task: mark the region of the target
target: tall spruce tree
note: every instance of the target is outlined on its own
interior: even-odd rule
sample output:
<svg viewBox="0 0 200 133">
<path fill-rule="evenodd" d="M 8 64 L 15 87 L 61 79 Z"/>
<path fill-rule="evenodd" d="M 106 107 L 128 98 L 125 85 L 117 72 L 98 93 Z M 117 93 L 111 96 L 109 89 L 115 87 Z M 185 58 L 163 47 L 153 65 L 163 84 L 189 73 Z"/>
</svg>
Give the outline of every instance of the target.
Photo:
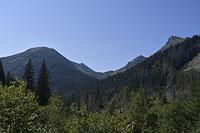
<svg viewBox="0 0 200 133">
<path fill-rule="evenodd" d="M 38 77 L 37 85 L 37 89 L 38 103 L 41 105 L 45 105 L 47 104 L 49 99 L 51 95 L 49 84 L 49 73 L 47 69 L 46 62 L 45 64 L 45 59 L 44 59 L 41 66 Z"/>
<path fill-rule="evenodd" d="M 6 83 L 5 75 L 4 72 L 3 65 L 0 59 L 0 84 L 5 85 Z"/>
<path fill-rule="evenodd" d="M 33 67 L 31 59 L 30 59 L 26 65 L 25 67 L 24 76 L 26 83 L 26 90 L 34 91 L 34 82 L 33 71 Z"/>
</svg>

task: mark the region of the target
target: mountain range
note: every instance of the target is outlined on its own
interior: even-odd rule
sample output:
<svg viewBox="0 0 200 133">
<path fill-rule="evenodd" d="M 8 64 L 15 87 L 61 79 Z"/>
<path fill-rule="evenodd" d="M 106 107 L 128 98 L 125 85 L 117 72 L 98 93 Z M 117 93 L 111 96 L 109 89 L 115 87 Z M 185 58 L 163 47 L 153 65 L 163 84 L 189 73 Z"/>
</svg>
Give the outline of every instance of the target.
<svg viewBox="0 0 200 133">
<path fill-rule="evenodd" d="M 21 53 L 20 53 L 6 57 L 1 58 L 2 61 L 4 66 L 5 72 L 6 74 L 8 71 L 16 78 L 21 79 L 23 78 L 24 68 L 27 63 L 29 59 L 31 59 L 33 64 L 35 76 L 34 76 L 36 81 L 38 75 L 37 75 L 39 71 L 40 65 L 44 58 L 46 62 L 49 70 L 51 79 L 50 80 L 50 85 L 53 91 L 60 93 L 62 93 L 74 88 L 77 86 L 84 84 L 91 81 L 96 81 L 118 73 L 123 72 L 133 66 L 142 61 L 146 57 L 140 56 L 131 61 L 124 67 L 116 71 L 110 71 L 103 73 L 94 71 L 83 63 L 76 63 L 69 60 L 55 50 L 51 48 L 45 47 L 38 47 L 34 48 L 31 48 Z"/>
<path fill-rule="evenodd" d="M 170 73 L 171 69 L 165 67 L 170 66 L 166 60 L 180 62 L 185 55 L 180 54 L 181 56 L 177 57 L 179 50 L 188 54 L 186 58 L 189 58 L 186 63 L 185 61 L 183 66 L 188 68 L 184 70 L 188 70 L 192 68 L 200 68 L 199 62 L 200 58 L 195 52 L 189 54 L 186 48 L 192 45 L 195 42 L 190 42 L 187 40 L 193 40 L 190 38 L 183 38 L 175 36 L 171 36 L 163 47 L 156 53 L 149 57 L 145 57 L 141 55 L 137 57 L 131 61 L 127 63 L 127 65 L 115 71 L 101 72 L 97 72 L 93 70 L 86 65 L 82 63 L 78 63 L 71 61 L 66 58 L 61 54 L 55 50 L 51 48 L 43 47 L 38 47 L 29 49 L 21 53 L 1 58 L 4 66 L 5 72 L 9 72 L 16 78 L 23 79 L 24 68 L 29 59 L 31 59 L 34 67 L 35 80 L 37 79 L 39 68 L 41 63 L 43 59 L 45 59 L 50 73 L 50 86 L 53 92 L 57 92 L 62 95 L 64 95 L 74 89 L 78 89 L 86 84 L 96 83 L 103 88 L 109 88 L 110 86 L 117 87 L 124 85 L 129 85 L 133 86 L 138 87 L 137 85 L 141 85 L 147 84 L 149 87 L 157 81 L 151 81 L 150 76 L 154 77 L 155 71 L 150 67 L 155 67 L 155 65 L 162 65 L 162 73 L 166 76 L 170 76 L 164 74 Z M 160 77 L 159 82 L 169 82 L 169 80 L 164 77 Z M 143 75 L 142 78 L 137 74 Z M 132 77 L 131 80 L 128 78 Z M 150 83 L 145 83 L 148 81 Z M 112 81 L 112 84 L 109 82 Z"/>
</svg>

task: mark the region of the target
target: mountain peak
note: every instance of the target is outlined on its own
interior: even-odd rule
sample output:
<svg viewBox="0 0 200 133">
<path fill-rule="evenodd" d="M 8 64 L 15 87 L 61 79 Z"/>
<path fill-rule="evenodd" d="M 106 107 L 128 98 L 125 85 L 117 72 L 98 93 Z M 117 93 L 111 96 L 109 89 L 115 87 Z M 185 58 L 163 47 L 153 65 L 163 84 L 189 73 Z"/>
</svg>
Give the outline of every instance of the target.
<svg viewBox="0 0 200 133">
<path fill-rule="evenodd" d="M 56 50 L 52 48 L 46 47 L 33 47 L 35 48 L 31 48 L 25 51 L 26 52 L 31 52 L 32 54 L 32 52 L 45 51 L 54 51 L 55 53 Z"/>
<path fill-rule="evenodd" d="M 147 58 L 142 55 L 139 56 L 138 56 L 131 61 L 130 62 L 129 61 L 127 65 L 114 72 L 113 74 L 121 73 L 124 72 L 129 69 L 140 63 Z"/>
<path fill-rule="evenodd" d="M 168 45 L 178 43 L 183 40 L 184 40 L 184 38 L 172 35 L 173 36 L 170 36 L 166 44 L 170 44 Z"/>
<path fill-rule="evenodd" d="M 183 42 L 185 39 L 185 38 L 180 37 L 172 35 L 172 36 L 169 37 L 167 42 L 166 43 L 161 49 L 160 51 L 163 51 L 172 46 L 174 46 L 178 44 L 179 43 Z"/>
<path fill-rule="evenodd" d="M 140 55 L 138 56 L 128 63 L 133 62 L 137 62 L 138 60 L 142 60 L 146 58 L 147 57 L 142 56 L 144 55 Z"/>
<path fill-rule="evenodd" d="M 138 56 L 131 61 L 127 63 L 129 64 L 126 65 L 126 69 L 128 69 L 136 65 L 137 64 L 138 64 L 144 60 L 145 59 L 147 58 L 142 55 L 139 56 Z"/>
</svg>

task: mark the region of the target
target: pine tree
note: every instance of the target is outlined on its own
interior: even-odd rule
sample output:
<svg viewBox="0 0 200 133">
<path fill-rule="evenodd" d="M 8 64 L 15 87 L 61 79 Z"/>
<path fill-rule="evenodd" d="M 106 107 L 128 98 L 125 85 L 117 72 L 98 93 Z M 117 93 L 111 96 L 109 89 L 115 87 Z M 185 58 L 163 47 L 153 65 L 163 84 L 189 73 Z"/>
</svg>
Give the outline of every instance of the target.
<svg viewBox="0 0 200 133">
<path fill-rule="evenodd" d="M 33 72 L 33 68 L 31 58 L 28 63 L 26 65 L 25 69 L 24 76 L 26 83 L 26 90 L 29 90 L 34 91 L 34 81 Z"/>
<path fill-rule="evenodd" d="M 38 77 L 37 85 L 37 89 L 38 103 L 41 105 L 45 105 L 47 104 L 51 94 L 49 84 L 49 75 L 45 61 L 44 59 L 40 69 Z"/>
<path fill-rule="evenodd" d="M 0 59 L 0 84 L 5 85 L 6 83 L 5 75 L 4 72 L 3 65 Z"/>
</svg>

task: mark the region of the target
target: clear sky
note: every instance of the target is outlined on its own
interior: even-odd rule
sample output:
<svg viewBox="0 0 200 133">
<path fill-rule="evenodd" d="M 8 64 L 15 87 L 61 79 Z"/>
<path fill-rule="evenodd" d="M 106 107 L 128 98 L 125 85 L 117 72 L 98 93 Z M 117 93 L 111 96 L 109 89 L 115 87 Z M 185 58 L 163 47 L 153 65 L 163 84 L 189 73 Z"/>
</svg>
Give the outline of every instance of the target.
<svg viewBox="0 0 200 133">
<path fill-rule="evenodd" d="M 167 40 L 169 36 L 174 35 L 185 37 L 200 33 L 200 0 L 0 0 L 0 57 L 14 54 L 36 46 L 45 46 L 53 48 L 57 50 L 67 58 L 73 61 L 86 64 L 93 69 L 97 71 L 105 71 L 118 68 L 124 65 L 135 57 L 142 54 L 142 55 L 149 56 L 160 48 Z"/>
</svg>

